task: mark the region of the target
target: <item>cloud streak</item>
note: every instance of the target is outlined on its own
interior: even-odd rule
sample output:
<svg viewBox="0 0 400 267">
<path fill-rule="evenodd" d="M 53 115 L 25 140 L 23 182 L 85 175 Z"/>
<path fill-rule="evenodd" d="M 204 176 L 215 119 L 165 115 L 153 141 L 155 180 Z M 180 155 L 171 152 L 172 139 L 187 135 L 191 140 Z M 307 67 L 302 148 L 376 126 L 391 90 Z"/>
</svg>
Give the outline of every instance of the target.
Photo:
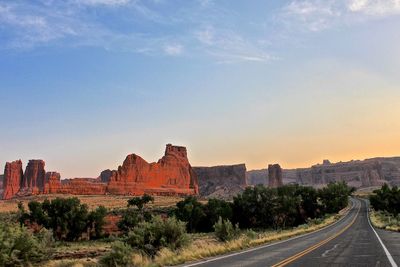
<svg viewBox="0 0 400 267">
<path fill-rule="evenodd" d="M 350 25 L 360 21 L 366 21 L 371 19 L 382 18 L 400 14 L 400 0 L 296 0 L 292 1 L 282 8 L 281 12 L 278 16 L 281 22 L 288 27 L 293 28 L 299 27 L 304 30 L 316 32 L 331 28 L 335 26 L 345 24 Z"/>
</svg>

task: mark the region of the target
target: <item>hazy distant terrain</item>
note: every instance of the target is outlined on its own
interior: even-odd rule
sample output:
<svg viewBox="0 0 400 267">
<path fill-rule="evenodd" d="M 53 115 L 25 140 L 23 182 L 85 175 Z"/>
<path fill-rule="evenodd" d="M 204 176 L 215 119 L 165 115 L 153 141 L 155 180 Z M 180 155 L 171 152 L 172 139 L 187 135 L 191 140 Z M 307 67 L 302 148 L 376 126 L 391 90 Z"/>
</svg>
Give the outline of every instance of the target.
<svg viewBox="0 0 400 267">
<path fill-rule="evenodd" d="M 400 185 L 400 157 L 391 157 L 389 158 L 380 157 L 363 160 L 357 160 L 346 162 L 330 163 L 327 159 L 323 163 L 314 165 L 309 168 L 287 169 L 283 169 L 283 181 L 285 184 L 292 183 L 297 183 L 305 185 L 321 186 L 334 181 L 345 181 L 350 185 L 359 188 L 374 186 L 378 186 L 386 182 L 392 185 Z M 266 168 L 261 170 L 253 170 L 247 172 L 247 180 L 249 185 L 264 184 L 268 184 L 268 172 Z"/>
</svg>

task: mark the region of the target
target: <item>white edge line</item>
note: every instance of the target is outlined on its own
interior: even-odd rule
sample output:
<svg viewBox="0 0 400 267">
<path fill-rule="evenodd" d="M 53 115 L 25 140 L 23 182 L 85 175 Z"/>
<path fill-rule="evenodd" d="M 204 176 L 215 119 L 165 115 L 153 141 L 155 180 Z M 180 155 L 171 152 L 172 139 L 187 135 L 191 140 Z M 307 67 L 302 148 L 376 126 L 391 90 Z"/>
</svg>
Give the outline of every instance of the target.
<svg viewBox="0 0 400 267">
<path fill-rule="evenodd" d="M 391 264 L 392 267 L 398 267 L 398 266 L 394 260 L 392 256 L 386 247 L 376 231 L 372 225 L 369 216 L 369 205 L 370 204 L 366 203 L 367 210 L 367 214 L 368 222 L 371 228 L 377 237 L 388 259 Z M 365 202 L 367 202 L 366 200 Z"/>
<path fill-rule="evenodd" d="M 270 244 L 263 245 L 250 249 L 245 250 L 238 252 L 209 259 L 197 262 L 191 264 L 183 265 L 182 266 L 186 267 L 190 267 L 199 265 L 212 262 L 223 259 L 239 255 L 250 252 L 259 250 L 264 248 L 273 246 L 287 242 L 300 238 L 319 232 L 333 226 L 337 224 L 346 218 L 349 213 L 350 215 L 350 210 L 355 207 L 355 203 L 353 202 L 351 207 L 345 215 L 337 221 L 332 224 L 329 225 L 315 231 L 301 235 L 290 238 L 285 240 Z M 392 267 L 399 267 L 396 265 Z"/>
</svg>

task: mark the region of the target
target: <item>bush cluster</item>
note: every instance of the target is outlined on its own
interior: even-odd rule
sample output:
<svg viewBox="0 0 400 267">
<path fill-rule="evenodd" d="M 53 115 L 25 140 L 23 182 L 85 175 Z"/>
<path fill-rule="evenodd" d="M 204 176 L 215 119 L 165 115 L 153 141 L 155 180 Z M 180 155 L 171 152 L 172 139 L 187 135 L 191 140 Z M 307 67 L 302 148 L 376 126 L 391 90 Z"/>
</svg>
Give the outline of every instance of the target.
<svg viewBox="0 0 400 267">
<path fill-rule="evenodd" d="M 151 202 L 154 202 L 154 198 L 146 194 L 141 197 L 135 197 L 128 200 L 127 209 L 123 212 L 122 217 L 118 224 L 119 229 L 125 233 L 129 232 L 131 230 L 140 223 L 144 221 L 150 221 L 152 217 L 151 212 L 147 209 L 146 205 Z"/>
<path fill-rule="evenodd" d="M 50 257 L 53 244 L 52 234 L 45 230 L 42 230 L 35 235 L 30 232 L 23 226 L 13 223 L 4 223 L 0 222 L 0 266 L 29 266 L 30 264 L 39 262 L 47 259 Z"/>
<path fill-rule="evenodd" d="M 28 211 L 24 210 L 23 206 L 19 203 L 19 220 L 21 224 L 35 225 L 53 230 L 53 236 L 58 240 L 63 240 L 72 241 L 80 239 L 83 233 L 88 233 L 88 238 L 100 238 L 102 235 L 102 228 L 105 222 L 104 218 L 107 212 L 106 208 L 99 206 L 95 211 L 89 211 L 87 205 L 81 204 L 79 198 L 57 198 L 51 201 L 47 199 L 41 203 L 36 201 L 30 201 L 28 204 Z"/>
<path fill-rule="evenodd" d="M 391 188 L 386 184 L 385 184 L 379 189 L 374 191 L 375 194 L 370 196 L 370 203 L 373 208 L 378 211 L 385 211 L 392 214 L 396 217 L 400 212 L 400 189 L 396 186 L 395 186 Z"/>
<path fill-rule="evenodd" d="M 145 221 L 140 223 L 129 232 L 125 242 L 130 245 L 130 246 L 153 257 L 161 248 L 166 247 L 174 250 L 180 248 L 187 243 L 188 237 L 186 233 L 185 224 L 174 217 L 164 219 L 159 216 L 155 216 L 148 222 Z"/>
<path fill-rule="evenodd" d="M 214 229 L 216 237 L 221 241 L 225 242 L 233 239 L 238 236 L 240 232 L 238 224 L 237 223 L 234 227 L 233 224 L 228 220 L 223 220 L 220 216 L 219 219 L 214 225 Z"/>
</svg>

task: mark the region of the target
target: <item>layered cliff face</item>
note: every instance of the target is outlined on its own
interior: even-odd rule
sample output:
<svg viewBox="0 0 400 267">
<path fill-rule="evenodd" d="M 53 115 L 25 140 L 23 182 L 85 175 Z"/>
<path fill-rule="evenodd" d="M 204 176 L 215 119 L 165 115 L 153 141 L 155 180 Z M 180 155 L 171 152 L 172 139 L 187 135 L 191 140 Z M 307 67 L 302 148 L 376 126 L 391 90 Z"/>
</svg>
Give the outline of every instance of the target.
<svg viewBox="0 0 400 267">
<path fill-rule="evenodd" d="M 273 164 L 268 166 L 268 186 L 272 188 L 275 188 L 283 185 L 282 170 L 282 169 L 279 164 Z"/>
<path fill-rule="evenodd" d="M 346 162 L 332 163 L 328 160 L 324 160 L 322 164 L 318 164 L 310 167 L 311 168 L 288 169 L 282 170 L 282 178 L 284 184 L 296 183 L 305 185 L 309 185 L 317 187 L 322 187 L 330 182 L 345 181 L 349 185 L 358 188 L 374 186 L 379 186 L 384 183 L 388 183 L 392 185 L 400 185 L 400 157 L 395 157 L 391 158 L 374 158 L 361 161 L 359 160 Z M 264 170 L 250 171 L 249 174 L 249 183 L 254 185 L 263 180 L 267 171 L 265 168 Z"/>
<path fill-rule="evenodd" d="M 27 164 L 26 168 L 21 185 L 21 193 L 24 194 L 38 194 L 44 191 L 45 177 L 46 172 L 45 169 L 45 162 L 42 160 L 29 160 L 28 164 Z"/>
<path fill-rule="evenodd" d="M 45 183 L 43 193 L 47 194 L 51 194 L 56 193 L 61 189 L 61 177 L 60 173 L 56 172 L 46 172 L 45 177 Z"/>
<path fill-rule="evenodd" d="M 177 195 L 198 194 L 197 177 L 188 161 L 186 148 L 167 144 L 164 156 L 156 163 L 149 163 L 137 155 L 133 154 L 127 156 L 122 166 L 119 166 L 117 171 L 112 171 L 107 188 L 108 192 L 115 194 L 125 194 L 140 195 L 146 193 L 164 195 Z"/>
<path fill-rule="evenodd" d="M 2 198 L 5 199 L 9 199 L 13 197 L 20 189 L 22 179 L 23 175 L 22 163 L 21 159 L 16 161 L 6 163 L 4 173 L 3 190 L 3 194 Z"/>
<path fill-rule="evenodd" d="M 239 164 L 237 165 L 216 166 L 210 167 L 194 167 L 193 169 L 196 174 L 198 178 L 199 187 L 199 191 L 200 195 L 209 198 L 213 197 L 229 199 L 236 195 L 244 190 L 247 185 L 246 174 L 246 168 L 245 164 Z"/>
</svg>

